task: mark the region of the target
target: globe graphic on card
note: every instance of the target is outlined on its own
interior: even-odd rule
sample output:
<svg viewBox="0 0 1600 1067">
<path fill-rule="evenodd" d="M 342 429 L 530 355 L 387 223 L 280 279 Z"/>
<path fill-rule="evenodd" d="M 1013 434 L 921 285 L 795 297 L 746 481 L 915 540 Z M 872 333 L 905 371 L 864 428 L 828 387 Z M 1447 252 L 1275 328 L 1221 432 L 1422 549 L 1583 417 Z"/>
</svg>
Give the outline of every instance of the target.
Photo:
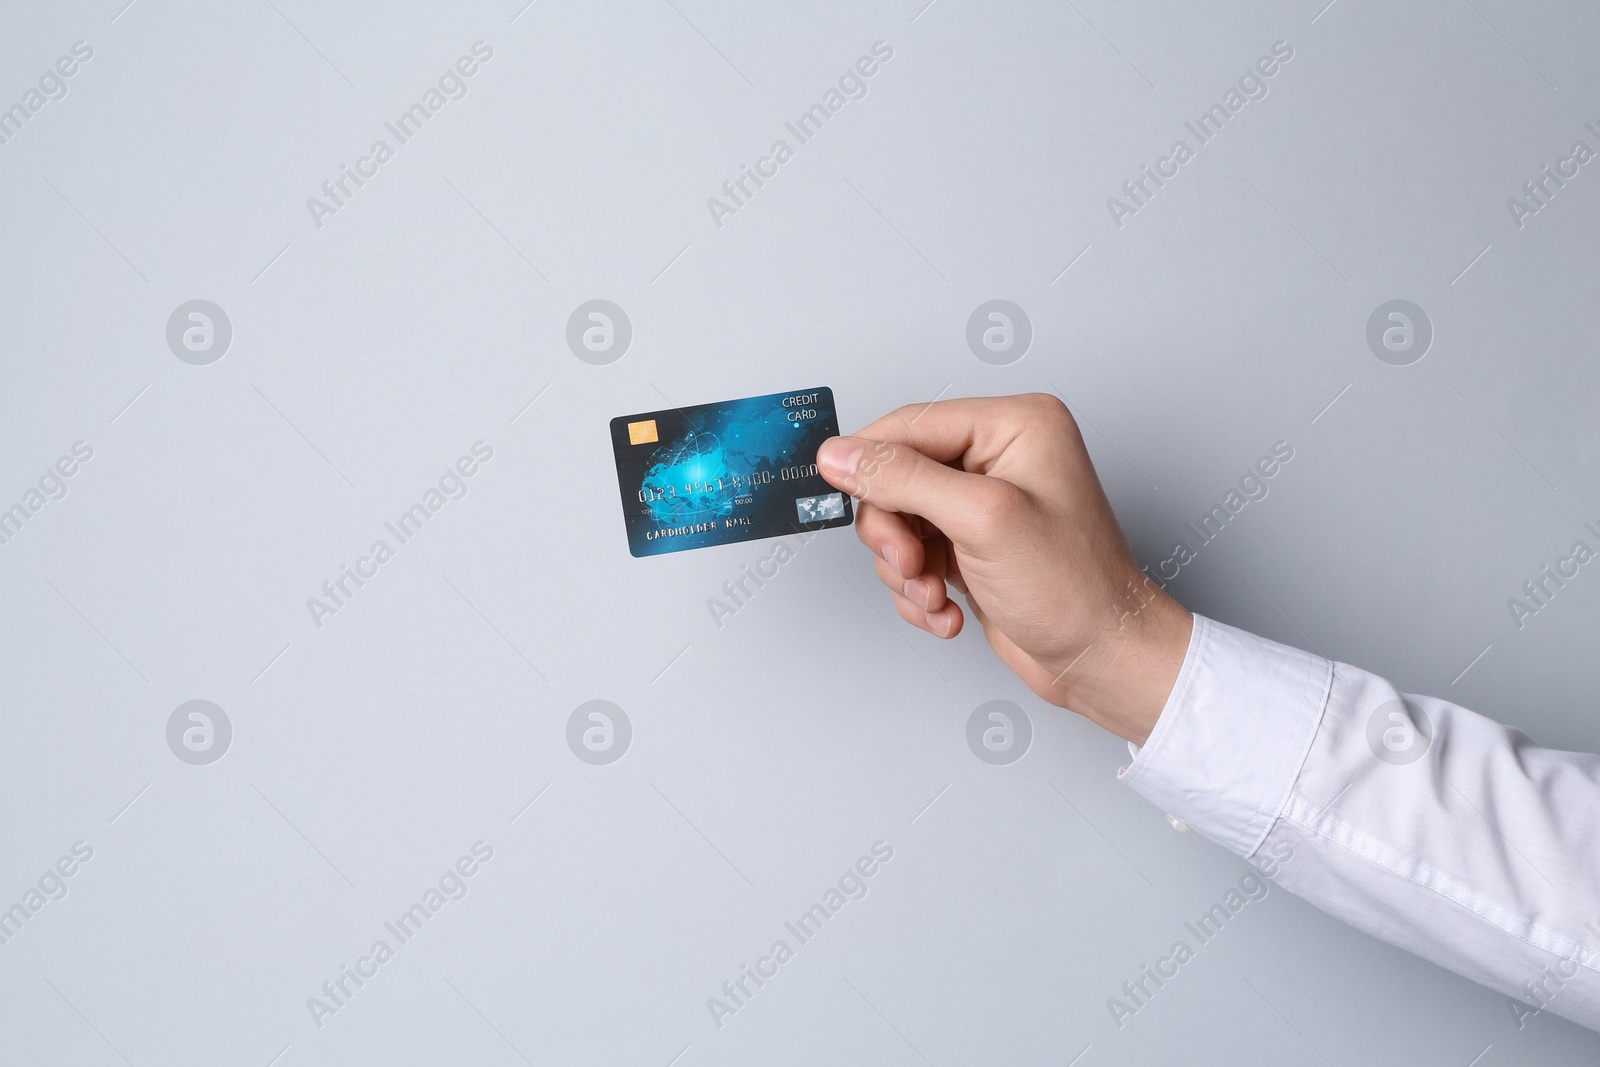
<svg viewBox="0 0 1600 1067">
<path fill-rule="evenodd" d="M 642 483 L 651 510 L 657 521 L 674 526 L 707 522 L 731 514 L 736 498 L 744 491 L 738 487 L 725 450 L 715 433 L 690 431 L 681 439 L 664 446 L 653 454 Z"/>
</svg>

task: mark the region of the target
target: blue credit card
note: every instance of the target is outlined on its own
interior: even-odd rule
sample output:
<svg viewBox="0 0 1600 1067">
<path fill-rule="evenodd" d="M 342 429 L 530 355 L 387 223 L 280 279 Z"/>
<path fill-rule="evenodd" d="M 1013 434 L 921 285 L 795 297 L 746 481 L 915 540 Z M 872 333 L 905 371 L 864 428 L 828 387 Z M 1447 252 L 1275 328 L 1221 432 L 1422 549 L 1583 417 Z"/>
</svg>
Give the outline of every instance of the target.
<svg viewBox="0 0 1600 1067">
<path fill-rule="evenodd" d="M 616 417 L 610 425 L 630 553 L 639 557 L 848 525 L 853 521 L 852 499 L 829 485 L 816 470 L 816 453 L 821 442 L 840 433 L 831 389 L 817 388 Z"/>
</svg>

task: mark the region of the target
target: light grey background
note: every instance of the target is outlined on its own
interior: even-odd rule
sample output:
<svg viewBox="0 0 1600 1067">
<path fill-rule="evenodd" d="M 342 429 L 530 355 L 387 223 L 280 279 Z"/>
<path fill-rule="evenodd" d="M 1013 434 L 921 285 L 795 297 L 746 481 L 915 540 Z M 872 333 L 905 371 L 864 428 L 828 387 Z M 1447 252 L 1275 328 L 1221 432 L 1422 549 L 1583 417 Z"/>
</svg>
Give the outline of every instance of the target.
<svg viewBox="0 0 1600 1067">
<path fill-rule="evenodd" d="M 1505 602 L 1599 520 L 1594 291 L 1600 164 L 1589 165 L 1519 230 L 1505 202 L 1600 120 L 1594 15 L 1582 3 L 974 3 L 485 2 L 331 6 L 300 0 L 113 0 L 7 8 L 0 18 L 0 106 L 10 106 L 79 39 L 95 54 L 0 152 L 0 507 L 12 506 L 80 439 L 94 455 L 0 552 L 0 907 L 10 906 L 79 840 L 94 854 L 0 951 L 0 1062 L 24 1064 L 739 1064 L 1592 1064 L 1600 1038 L 1546 1014 L 1517 1023 L 1508 1000 L 1346 929 L 1279 890 L 1248 906 L 1120 1031 L 1106 1005 L 1248 869 L 1116 784 L 1124 745 L 1029 695 L 971 631 L 948 648 L 900 624 L 850 531 L 819 535 L 718 629 L 706 604 L 773 542 L 633 560 L 626 549 L 605 425 L 617 413 L 828 384 L 846 427 L 933 396 L 1057 390 L 1072 404 L 1135 549 L 1152 564 L 1278 440 L 1296 457 L 1172 586 L 1193 609 L 1465 703 L 1560 747 L 1596 749 L 1600 575 L 1588 568 L 1519 630 Z M 1119 229 L 1105 203 L 1280 40 L 1295 54 L 1216 139 Z M 706 1005 L 878 840 L 895 854 L 841 912 L 719 1029 Z M 305 204 L 480 39 L 494 57 L 320 229 Z M 305 604 L 480 439 L 494 457 L 320 629 Z M 705 203 L 880 40 L 894 57 L 720 229 Z M 494 857 L 320 1029 L 306 1003 L 480 839 Z M 1420 304 L 1436 334 L 1422 361 L 1395 368 L 1367 349 L 1367 316 L 1392 298 Z M 567 350 L 567 316 L 593 298 L 625 308 L 634 336 L 622 360 L 594 367 Z M 1032 348 L 1006 367 L 978 360 L 965 344 L 968 314 L 997 298 L 1027 311 Z M 1020 762 L 991 766 L 967 747 L 968 716 L 997 698 L 1026 709 L 1034 739 Z M 224 308 L 234 337 L 219 362 L 191 366 L 167 348 L 168 315 L 195 298 Z M 192 766 L 167 748 L 167 718 L 190 699 L 224 708 L 234 732 L 223 759 Z M 632 747 L 608 766 L 580 761 L 565 740 L 572 710 L 600 698 L 626 710 Z"/>
</svg>

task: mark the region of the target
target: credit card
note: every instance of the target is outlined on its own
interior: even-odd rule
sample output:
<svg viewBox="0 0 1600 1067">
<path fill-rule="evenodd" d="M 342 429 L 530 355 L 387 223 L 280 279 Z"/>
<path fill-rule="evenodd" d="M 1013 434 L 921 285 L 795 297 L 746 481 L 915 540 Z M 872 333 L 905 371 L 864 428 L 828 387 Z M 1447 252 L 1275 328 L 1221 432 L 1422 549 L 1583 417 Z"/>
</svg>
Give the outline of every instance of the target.
<svg viewBox="0 0 1600 1067">
<path fill-rule="evenodd" d="M 616 417 L 610 426 L 630 553 L 639 557 L 848 525 L 854 521 L 851 497 L 832 488 L 818 472 L 815 461 L 820 442 L 839 433 L 832 390 L 817 388 Z"/>
</svg>

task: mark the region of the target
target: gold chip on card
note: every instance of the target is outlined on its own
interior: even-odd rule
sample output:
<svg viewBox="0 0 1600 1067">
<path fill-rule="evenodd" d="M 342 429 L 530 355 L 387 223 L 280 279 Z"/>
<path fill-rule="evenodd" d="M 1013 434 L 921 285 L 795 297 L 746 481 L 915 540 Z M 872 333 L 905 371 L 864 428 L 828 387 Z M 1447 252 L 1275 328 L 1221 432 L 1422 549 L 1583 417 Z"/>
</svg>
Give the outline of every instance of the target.
<svg viewBox="0 0 1600 1067">
<path fill-rule="evenodd" d="M 656 419 L 647 420 L 628 423 L 628 432 L 630 444 L 635 445 L 658 442 L 658 435 Z"/>
</svg>

